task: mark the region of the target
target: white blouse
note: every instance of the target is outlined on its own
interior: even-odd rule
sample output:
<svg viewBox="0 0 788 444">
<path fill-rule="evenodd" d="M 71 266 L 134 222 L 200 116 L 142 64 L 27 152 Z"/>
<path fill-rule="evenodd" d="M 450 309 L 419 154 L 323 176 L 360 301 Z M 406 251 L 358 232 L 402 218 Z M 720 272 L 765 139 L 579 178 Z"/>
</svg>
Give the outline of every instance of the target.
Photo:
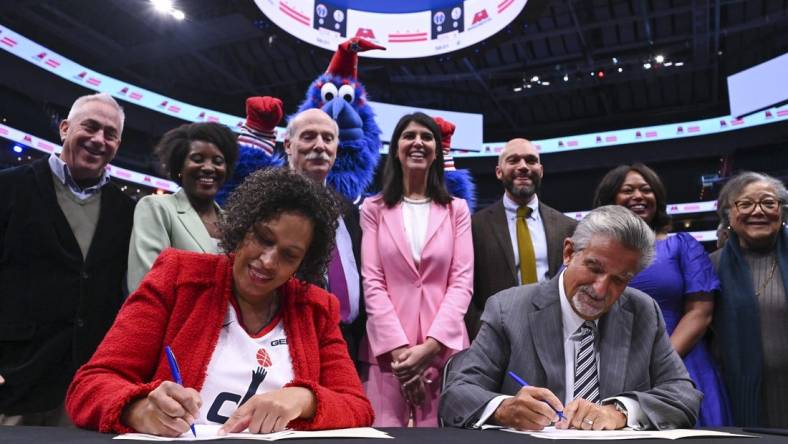
<svg viewBox="0 0 788 444">
<path fill-rule="evenodd" d="M 414 262 L 417 266 L 420 264 L 421 256 L 424 245 L 429 219 L 430 206 L 431 199 L 427 198 L 423 199 L 410 199 L 403 196 L 402 210 L 404 227 L 411 251 Z"/>
</svg>

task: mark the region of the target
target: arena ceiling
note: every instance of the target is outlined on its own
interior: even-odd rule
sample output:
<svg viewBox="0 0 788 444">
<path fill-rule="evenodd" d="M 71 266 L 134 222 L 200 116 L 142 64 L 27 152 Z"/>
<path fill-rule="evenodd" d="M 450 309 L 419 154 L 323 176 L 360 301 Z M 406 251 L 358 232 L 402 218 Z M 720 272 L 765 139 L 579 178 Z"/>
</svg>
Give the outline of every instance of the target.
<svg viewBox="0 0 788 444">
<path fill-rule="evenodd" d="M 503 140 L 517 135 L 540 138 L 701 118 L 728 114 L 726 76 L 788 51 L 788 0 L 531 0 L 520 18 L 491 39 L 467 49 L 441 56 L 409 60 L 361 59 L 358 73 L 373 101 L 485 114 L 485 141 Z M 326 69 L 332 53 L 300 42 L 271 23 L 250 0 L 204 1 L 175 1 L 187 16 L 182 22 L 156 13 L 148 0 L 22 0 L 0 3 L 0 22 L 17 32 L 73 60 L 108 75 L 184 101 L 242 116 L 245 97 L 270 94 L 282 98 L 288 113 L 295 111 L 311 81 Z"/>
</svg>

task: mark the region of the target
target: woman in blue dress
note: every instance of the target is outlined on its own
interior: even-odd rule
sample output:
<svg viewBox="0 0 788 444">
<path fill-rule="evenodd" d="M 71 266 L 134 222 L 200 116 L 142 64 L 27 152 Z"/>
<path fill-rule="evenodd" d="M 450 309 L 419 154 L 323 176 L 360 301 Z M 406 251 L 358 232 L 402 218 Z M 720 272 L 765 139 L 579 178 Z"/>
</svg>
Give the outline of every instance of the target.
<svg viewBox="0 0 788 444">
<path fill-rule="evenodd" d="M 709 258 L 701 244 L 686 232 L 668 236 L 670 218 L 666 211 L 666 191 L 658 175 L 645 165 L 622 165 L 608 172 L 597 187 L 594 200 L 594 207 L 611 204 L 625 206 L 643 219 L 656 233 L 656 257 L 652 265 L 633 278 L 629 286 L 645 292 L 655 299 L 661 308 L 673 347 L 683 359 L 689 373 L 697 388 L 704 393 L 697 425 L 709 427 L 729 425 L 731 421 L 727 397 L 717 368 L 704 340 L 705 333 L 711 323 L 714 306 L 714 293 L 719 290 L 719 282 Z"/>
</svg>

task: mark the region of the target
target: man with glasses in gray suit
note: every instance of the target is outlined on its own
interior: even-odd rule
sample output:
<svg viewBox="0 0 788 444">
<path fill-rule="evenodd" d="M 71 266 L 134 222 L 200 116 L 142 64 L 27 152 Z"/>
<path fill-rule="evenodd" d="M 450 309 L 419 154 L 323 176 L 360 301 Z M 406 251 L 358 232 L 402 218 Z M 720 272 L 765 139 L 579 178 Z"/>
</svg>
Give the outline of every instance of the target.
<svg viewBox="0 0 788 444">
<path fill-rule="evenodd" d="M 660 310 L 655 301 L 643 292 L 626 287 L 631 278 L 650 263 L 654 254 L 654 234 L 641 219 L 621 206 L 604 206 L 594 210 L 581 221 L 572 237 L 564 240 L 563 259 L 566 268 L 550 281 L 503 290 L 489 299 L 481 319 L 481 328 L 471 347 L 453 362 L 441 400 L 439 412 L 445 424 L 461 427 L 479 427 L 484 424 L 494 424 L 519 429 L 540 430 L 552 423 L 557 427 L 590 430 L 611 430 L 625 427 L 666 429 L 694 426 L 702 394 L 695 389 L 681 360 L 671 346 Z"/>
</svg>

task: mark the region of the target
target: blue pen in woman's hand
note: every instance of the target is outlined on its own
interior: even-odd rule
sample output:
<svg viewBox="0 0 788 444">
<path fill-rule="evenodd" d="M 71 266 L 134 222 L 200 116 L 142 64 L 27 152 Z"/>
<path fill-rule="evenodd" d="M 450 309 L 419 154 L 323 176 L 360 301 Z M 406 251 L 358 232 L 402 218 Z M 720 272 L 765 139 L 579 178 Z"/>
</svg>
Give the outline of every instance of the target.
<svg viewBox="0 0 788 444">
<path fill-rule="evenodd" d="M 177 362 L 171 348 L 168 344 L 165 348 L 165 352 L 174 382 L 182 386 L 183 386 L 183 382 L 181 376 Z M 195 429 L 194 424 L 190 424 L 190 428 L 196 438 L 196 433 Z"/>
<path fill-rule="evenodd" d="M 508 375 L 523 387 L 525 387 L 529 386 L 529 384 L 512 371 L 507 371 Z M 559 420 L 560 420 L 564 419 L 563 412 L 561 411 L 556 411 L 557 416 L 558 414 Z M 552 408 L 548 402 L 544 400 L 541 401 L 545 403 Z"/>
</svg>

